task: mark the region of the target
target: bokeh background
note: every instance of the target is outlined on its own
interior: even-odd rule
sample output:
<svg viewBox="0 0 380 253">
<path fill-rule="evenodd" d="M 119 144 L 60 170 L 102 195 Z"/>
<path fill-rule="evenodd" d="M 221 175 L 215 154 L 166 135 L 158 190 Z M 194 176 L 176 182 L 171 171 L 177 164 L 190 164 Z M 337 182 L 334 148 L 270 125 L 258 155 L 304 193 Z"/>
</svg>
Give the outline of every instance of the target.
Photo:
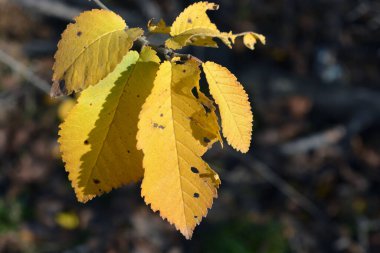
<svg viewBox="0 0 380 253">
<path fill-rule="evenodd" d="M 223 150 L 216 146 L 205 158 L 220 174 L 222 181 L 219 195 L 207 217 L 196 230 L 191 241 L 187 241 L 171 226 L 146 206 L 140 196 L 139 185 L 130 185 L 83 204 L 77 202 L 60 158 L 57 142 L 58 126 L 65 109 L 47 95 L 51 80 L 53 57 L 60 34 L 72 18 L 84 10 L 96 8 L 95 4 L 86 0 L 0 0 L 0 252 L 82 253 L 99 252 L 168 252 L 172 253 L 191 252 L 274 253 L 380 252 L 380 1 L 368 0 L 254 0 L 214 1 L 222 5 L 220 10 L 209 14 L 221 30 L 239 32 L 251 30 L 267 35 L 267 46 L 258 45 L 252 53 L 239 42 L 232 51 L 221 45 L 220 49 L 191 48 L 186 51 L 200 58 L 213 60 L 231 69 L 246 87 L 254 107 L 255 123 L 251 152 L 244 156 L 228 148 Z M 129 25 L 143 27 L 150 18 L 163 18 L 170 24 L 181 10 L 194 1 L 172 0 L 104 0 L 105 4 L 125 18 Z"/>
</svg>

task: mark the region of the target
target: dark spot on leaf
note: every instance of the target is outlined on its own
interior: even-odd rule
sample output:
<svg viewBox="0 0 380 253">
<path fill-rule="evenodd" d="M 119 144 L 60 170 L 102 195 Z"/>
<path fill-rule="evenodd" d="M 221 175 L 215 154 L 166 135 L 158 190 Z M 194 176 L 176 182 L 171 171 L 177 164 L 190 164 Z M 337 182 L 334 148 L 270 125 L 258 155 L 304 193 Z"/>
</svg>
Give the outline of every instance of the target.
<svg viewBox="0 0 380 253">
<path fill-rule="evenodd" d="M 79 38 L 82 34 L 82 32 L 80 31 L 79 32 L 78 30 L 77 35 Z"/>
<path fill-rule="evenodd" d="M 139 96 L 141 95 L 137 95 L 137 98 L 141 97 Z"/>
<path fill-rule="evenodd" d="M 92 106 L 92 103 L 91 103 L 88 105 Z"/>
<path fill-rule="evenodd" d="M 186 73 L 186 69 L 182 69 L 184 70 L 181 72 Z"/>
<path fill-rule="evenodd" d="M 191 167 L 191 171 L 194 173 L 198 174 L 199 172 L 199 170 L 195 167 Z"/>
<path fill-rule="evenodd" d="M 164 128 L 165 130 L 165 127 L 156 123 L 154 123 L 153 126 L 154 128 L 158 128 L 163 130 Z"/>
<path fill-rule="evenodd" d="M 97 190 L 101 193 L 102 193 L 102 190 L 100 189 Z"/>
<path fill-rule="evenodd" d="M 199 196 L 199 193 L 194 193 L 193 197 L 194 195 L 194 198 L 199 198 L 200 194 Z"/>
<path fill-rule="evenodd" d="M 210 143 L 210 139 L 206 137 L 203 138 L 203 139 L 205 143 Z"/>
<path fill-rule="evenodd" d="M 127 153 L 131 153 L 130 150 L 127 150 Z"/>
<path fill-rule="evenodd" d="M 88 139 L 87 141 L 86 139 L 84 142 L 85 145 L 88 145 L 89 143 Z"/>
<path fill-rule="evenodd" d="M 99 184 L 100 182 L 101 181 L 97 179 L 93 179 L 94 184 Z"/>
<path fill-rule="evenodd" d="M 194 216 L 195 219 L 199 218 L 197 217 L 199 216 Z"/>
<path fill-rule="evenodd" d="M 163 117 L 165 115 L 161 113 L 160 116 L 161 117 Z"/>
<path fill-rule="evenodd" d="M 190 17 L 187 22 L 190 24 L 192 23 L 192 19 Z"/>
<path fill-rule="evenodd" d="M 199 99 L 199 95 L 196 87 L 194 87 L 191 91 L 195 98 Z"/>
<path fill-rule="evenodd" d="M 207 114 L 210 113 L 211 113 L 211 109 L 205 105 L 203 103 L 202 105 L 205 110 Z"/>
</svg>

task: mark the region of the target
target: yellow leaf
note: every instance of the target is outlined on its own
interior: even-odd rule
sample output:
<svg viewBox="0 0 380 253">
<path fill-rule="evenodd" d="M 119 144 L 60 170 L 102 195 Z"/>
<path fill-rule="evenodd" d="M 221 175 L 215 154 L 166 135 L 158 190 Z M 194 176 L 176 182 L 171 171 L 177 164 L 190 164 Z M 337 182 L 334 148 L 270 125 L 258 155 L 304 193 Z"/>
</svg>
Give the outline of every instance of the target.
<svg viewBox="0 0 380 253">
<path fill-rule="evenodd" d="M 252 50 L 254 50 L 255 45 L 257 42 L 258 39 L 264 46 L 266 42 L 266 41 L 265 37 L 263 35 L 251 32 L 250 32 L 246 34 L 245 34 L 243 38 L 243 43 L 244 41 L 245 46 Z"/>
<path fill-rule="evenodd" d="M 242 33 L 236 35 L 231 32 L 220 32 L 214 23 L 211 22 L 206 12 L 208 10 L 217 10 L 219 6 L 213 3 L 205 2 L 197 2 L 185 9 L 178 17 L 173 24 L 170 32 L 171 38 L 167 39 L 165 43 L 166 47 L 177 50 L 190 45 L 208 47 L 218 47 L 218 45 L 212 38 L 218 38 L 227 46 L 231 49 L 237 37 L 244 36 L 244 44 L 252 50 L 257 38 L 265 45 L 265 38 L 263 35 L 251 32 Z"/>
<path fill-rule="evenodd" d="M 206 42 L 211 46 L 215 47 L 215 41 L 213 44 L 210 39 L 201 39 L 198 37 L 214 37 L 220 34 L 220 32 L 217 28 L 216 25 L 211 22 L 206 12 L 208 10 L 217 10 L 219 6 L 213 3 L 205 2 L 198 2 L 191 5 L 184 10 L 177 18 L 172 25 L 170 33 L 172 37 L 167 40 L 165 45 L 170 48 L 175 49 L 175 50 L 191 44 L 198 40 L 198 46 L 200 41 L 204 43 Z"/>
<path fill-rule="evenodd" d="M 180 35 L 173 37 L 170 38 L 165 41 L 165 46 L 174 50 L 178 50 L 188 45 L 198 46 L 209 47 L 217 48 L 218 44 L 213 40 L 213 37 L 217 37 L 218 36 L 214 34 L 211 38 L 209 34 L 199 34 L 195 35 L 189 34 L 183 34 L 185 35 Z"/>
<path fill-rule="evenodd" d="M 71 181 L 79 201 L 85 202 L 96 196 L 130 182 L 140 180 L 143 174 L 142 161 L 143 153 L 136 149 L 137 139 L 136 141 L 138 116 L 144 102 L 152 88 L 154 79 L 159 65 L 154 62 L 138 62 L 139 56 L 137 52 L 130 51 L 114 71 L 96 85 L 88 88 L 82 92 L 77 104 L 61 126 L 59 131 L 62 156 Z"/>
<path fill-rule="evenodd" d="M 196 93 L 198 101 L 203 107 L 205 111 L 200 111 L 198 114 L 194 115 L 192 124 L 204 129 L 203 131 L 193 131 L 194 136 L 199 139 L 203 136 L 195 136 L 200 133 L 209 131 L 208 136 L 203 137 L 203 141 L 207 144 L 208 141 L 209 143 L 208 147 L 211 148 L 212 144 L 213 144 L 218 140 L 223 148 L 223 141 L 220 134 L 220 127 L 218 122 L 218 118 L 216 113 L 216 109 L 212 100 L 211 100 L 201 91 L 199 83 L 196 87 Z"/>
<path fill-rule="evenodd" d="M 163 19 L 159 19 L 161 20 L 156 24 L 153 23 L 154 20 L 152 18 L 148 23 L 147 25 L 149 32 L 154 33 L 166 34 L 170 34 L 171 27 L 168 27 Z"/>
<path fill-rule="evenodd" d="M 132 46 L 134 41 L 144 33 L 140 28 L 129 29 L 123 19 L 115 13 L 105 10 L 91 10 L 83 13 L 75 19 L 75 23 L 69 25 L 62 35 L 62 38 L 58 45 L 58 49 L 55 56 L 55 63 L 53 69 L 53 80 L 52 95 L 70 94 L 74 91 L 80 91 L 89 86 L 97 84 L 98 82 L 112 72 Z"/>
<path fill-rule="evenodd" d="M 191 238 L 194 228 L 206 214 L 217 194 L 217 188 L 221 182 L 216 174 L 201 157 L 208 150 L 208 143 L 203 142 L 203 138 L 211 133 L 213 129 L 206 129 L 205 116 L 200 116 L 206 114 L 205 110 L 201 104 L 194 96 L 191 90 L 199 85 L 200 74 L 199 65 L 192 61 L 181 64 L 166 61 L 161 65 L 154 83 L 154 88 L 145 103 L 139 117 L 138 130 L 138 148 L 143 150 L 144 154 L 143 165 L 145 170 L 142 185 L 142 196 L 154 211 L 160 211 L 160 215 L 174 225 L 187 239 Z"/>
<path fill-rule="evenodd" d="M 248 96 L 243 87 L 237 80 L 235 76 L 227 69 L 213 62 L 206 62 L 203 66 L 204 71 L 209 84 L 210 92 L 219 108 L 221 114 L 223 135 L 225 136 L 229 144 L 236 149 L 244 153 L 248 152 L 251 140 L 253 116 L 248 98 Z"/>
<path fill-rule="evenodd" d="M 140 56 L 139 61 L 146 62 L 153 62 L 160 63 L 161 60 L 160 59 L 157 55 L 157 52 L 150 47 L 148 46 L 144 46 L 142 50 Z"/>
</svg>

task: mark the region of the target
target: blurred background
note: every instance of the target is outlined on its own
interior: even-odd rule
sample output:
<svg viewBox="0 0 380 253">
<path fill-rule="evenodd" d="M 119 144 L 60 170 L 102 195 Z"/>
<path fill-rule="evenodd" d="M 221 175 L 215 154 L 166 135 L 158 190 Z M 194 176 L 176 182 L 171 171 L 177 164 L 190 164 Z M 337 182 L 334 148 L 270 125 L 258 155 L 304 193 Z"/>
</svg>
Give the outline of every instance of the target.
<svg viewBox="0 0 380 253">
<path fill-rule="evenodd" d="M 191 241 L 187 241 L 171 226 L 146 206 L 140 196 L 139 185 L 131 185 L 97 198 L 85 205 L 77 202 L 60 158 L 57 142 L 58 127 L 66 110 L 60 101 L 50 99 L 48 95 L 52 73 L 53 57 L 60 35 L 72 18 L 82 11 L 98 7 L 88 0 L 0 0 L 0 252 L 59 252 L 70 253 L 105 252 L 168 252 L 172 253 L 191 252 L 276 253 L 380 252 L 380 1 L 368 0 L 255 0 L 214 1 L 221 5 L 220 11 L 209 14 L 221 30 L 239 32 L 250 30 L 264 34 L 267 38 L 267 46 L 258 45 L 252 53 L 239 42 L 232 51 L 221 45 L 220 49 L 191 48 L 186 51 L 202 59 L 210 59 L 228 67 L 246 87 L 254 107 L 255 123 L 251 151 L 244 156 L 228 148 L 220 149 L 217 144 L 207 155 L 206 159 L 220 174 L 222 181 L 219 195 L 207 217 L 196 230 Z M 130 27 L 144 27 L 149 19 L 162 17 L 170 24 L 182 9 L 194 1 L 180 0 L 103 0 L 107 6 L 124 17 Z"/>
</svg>

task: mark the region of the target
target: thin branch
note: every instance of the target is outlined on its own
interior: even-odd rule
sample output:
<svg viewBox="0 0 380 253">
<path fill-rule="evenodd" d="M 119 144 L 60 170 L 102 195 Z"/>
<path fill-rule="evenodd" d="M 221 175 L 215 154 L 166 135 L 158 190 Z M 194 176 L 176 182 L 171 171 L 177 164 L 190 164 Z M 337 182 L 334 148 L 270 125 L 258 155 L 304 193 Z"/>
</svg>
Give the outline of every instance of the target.
<svg viewBox="0 0 380 253">
<path fill-rule="evenodd" d="M 13 71 L 18 73 L 34 86 L 42 91 L 47 94 L 51 93 L 50 92 L 50 86 L 47 82 L 36 75 L 25 66 L 9 55 L 0 49 L 0 62 L 1 62 L 10 67 Z"/>
<path fill-rule="evenodd" d="M 106 6 L 99 0 L 90 0 L 88 1 L 92 1 L 96 4 L 101 8 L 107 10 L 111 10 Z"/>
</svg>

